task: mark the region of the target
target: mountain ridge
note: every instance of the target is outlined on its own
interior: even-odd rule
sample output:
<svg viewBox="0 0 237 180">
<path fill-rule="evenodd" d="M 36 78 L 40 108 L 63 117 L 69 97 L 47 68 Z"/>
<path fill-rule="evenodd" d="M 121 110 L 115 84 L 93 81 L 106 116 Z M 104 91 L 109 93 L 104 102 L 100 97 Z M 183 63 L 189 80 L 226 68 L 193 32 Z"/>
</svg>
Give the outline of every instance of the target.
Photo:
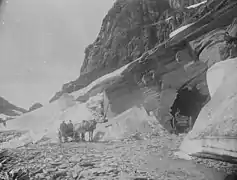
<svg viewBox="0 0 237 180">
<path fill-rule="evenodd" d="M 96 40 L 85 48 L 85 57 L 80 72 L 80 76 L 75 80 L 63 85 L 62 89 L 58 92 L 49 100 L 52 102 L 60 97 L 64 93 L 70 93 L 78 90 L 86 86 L 96 79 L 121 67 L 126 64 L 139 58 L 145 52 L 168 39 L 171 32 L 183 24 L 186 19 L 196 13 L 196 9 L 184 9 L 183 6 L 189 6 L 193 4 L 201 2 L 201 0 L 160 0 L 162 1 L 151 0 L 145 1 L 141 0 L 137 1 L 133 0 L 117 0 L 107 14 L 103 20 L 101 28 Z M 170 19 L 169 20 L 170 16 L 175 17 Z"/>
<path fill-rule="evenodd" d="M 11 103 L 4 98 L 2 97 L 0 97 L 0 114 L 2 114 L 8 116 L 17 116 L 27 112 L 28 111 L 23 108 L 17 106 Z"/>
</svg>

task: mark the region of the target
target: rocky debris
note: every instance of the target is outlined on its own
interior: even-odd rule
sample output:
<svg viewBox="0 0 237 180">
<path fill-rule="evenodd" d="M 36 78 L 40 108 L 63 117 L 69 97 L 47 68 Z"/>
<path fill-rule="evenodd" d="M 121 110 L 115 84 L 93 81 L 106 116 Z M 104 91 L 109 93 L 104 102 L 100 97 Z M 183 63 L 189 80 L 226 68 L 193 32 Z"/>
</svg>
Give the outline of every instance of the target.
<svg viewBox="0 0 237 180">
<path fill-rule="evenodd" d="M 0 132 L 0 143 L 7 142 L 18 137 L 22 136 L 25 132 L 17 131 L 13 131 L 15 130 L 11 131 L 8 131 Z"/>
<path fill-rule="evenodd" d="M 200 175 L 205 176 L 198 169 L 192 170 L 188 167 L 179 168 L 175 166 L 173 168 L 169 168 L 164 164 L 180 164 L 179 160 L 174 157 L 173 152 L 177 149 L 185 134 L 179 136 L 166 134 L 162 136 L 159 135 L 150 137 L 145 140 L 142 139 L 138 140 L 133 138 L 122 141 L 98 143 L 75 143 L 55 144 L 51 143 L 37 144 L 30 144 L 21 148 L 2 151 L 0 157 L 1 167 L 3 171 L 0 171 L 0 177 L 6 177 L 6 172 L 12 173 L 19 177 L 21 173 L 26 178 L 28 173 L 29 179 L 102 179 L 166 179 L 170 178 L 177 179 L 189 179 L 200 180 Z M 220 168 L 218 169 L 228 171 L 233 170 L 233 165 L 231 166 L 227 163 L 218 162 L 196 158 L 195 161 L 198 164 L 205 164 L 206 166 Z"/>
</svg>

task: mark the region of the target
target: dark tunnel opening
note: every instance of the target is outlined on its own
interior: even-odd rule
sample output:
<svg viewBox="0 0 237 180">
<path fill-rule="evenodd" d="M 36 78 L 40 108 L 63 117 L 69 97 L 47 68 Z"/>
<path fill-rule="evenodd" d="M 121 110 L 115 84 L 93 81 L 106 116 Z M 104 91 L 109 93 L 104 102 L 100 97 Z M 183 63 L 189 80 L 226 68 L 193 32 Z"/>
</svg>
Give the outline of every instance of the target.
<svg viewBox="0 0 237 180">
<path fill-rule="evenodd" d="M 176 113 L 176 112 L 180 111 L 179 114 L 188 118 L 191 117 L 192 119 L 192 125 L 194 124 L 196 120 L 199 113 L 204 105 L 205 105 L 209 98 L 209 96 L 201 93 L 200 92 L 196 87 L 190 88 L 186 88 L 188 87 L 181 89 L 177 92 L 177 96 L 171 108 L 171 113 L 174 118 Z M 184 127 L 179 130 L 178 129 L 178 133 L 183 133 L 189 127 Z"/>
</svg>

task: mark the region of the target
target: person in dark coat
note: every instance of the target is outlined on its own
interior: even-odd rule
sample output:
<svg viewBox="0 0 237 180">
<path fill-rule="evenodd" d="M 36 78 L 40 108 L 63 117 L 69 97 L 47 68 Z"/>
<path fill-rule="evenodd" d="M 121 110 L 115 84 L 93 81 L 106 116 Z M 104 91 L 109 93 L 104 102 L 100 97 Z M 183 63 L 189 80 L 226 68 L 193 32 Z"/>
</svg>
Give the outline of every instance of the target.
<svg viewBox="0 0 237 180">
<path fill-rule="evenodd" d="M 67 132 L 68 136 L 73 136 L 73 124 L 71 120 L 69 120 L 69 123 L 67 125 Z"/>
<path fill-rule="evenodd" d="M 62 133 L 65 133 L 67 128 L 67 125 L 64 120 L 60 125 L 60 129 Z"/>
<path fill-rule="evenodd" d="M 60 139 L 62 138 L 66 139 L 64 140 L 67 141 L 67 125 L 64 120 L 60 125 Z"/>
</svg>

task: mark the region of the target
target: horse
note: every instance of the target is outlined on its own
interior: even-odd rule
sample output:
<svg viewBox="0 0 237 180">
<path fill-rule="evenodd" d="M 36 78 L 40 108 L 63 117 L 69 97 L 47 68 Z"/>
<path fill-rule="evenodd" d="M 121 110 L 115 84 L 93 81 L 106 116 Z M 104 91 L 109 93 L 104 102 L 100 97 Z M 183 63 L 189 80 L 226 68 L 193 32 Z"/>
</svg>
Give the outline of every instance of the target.
<svg viewBox="0 0 237 180">
<path fill-rule="evenodd" d="M 93 139 L 93 133 L 96 128 L 97 123 L 96 120 L 92 119 L 94 120 L 87 120 L 89 121 L 83 120 L 82 122 L 78 123 L 77 122 L 74 126 L 74 130 L 73 130 L 74 132 L 73 139 L 77 140 L 78 134 L 79 136 L 81 135 L 80 139 L 84 141 L 85 141 L 85 133 L 88 132 L 89 132 L 89 141 L 92 141 Z"/>
<path fill-rule="evenodd" d="M 60 142 L 63 142 L 63 138 L 64 138 L 64 142 L 67 142 L 68 138 L 69 137 L 73 138 L 73 128 L 70 128 L 69 125 L 68 125 L 63 121 L 60 125 L 60 127 L 58 131 L 58 134 Z"/>
</svg>

